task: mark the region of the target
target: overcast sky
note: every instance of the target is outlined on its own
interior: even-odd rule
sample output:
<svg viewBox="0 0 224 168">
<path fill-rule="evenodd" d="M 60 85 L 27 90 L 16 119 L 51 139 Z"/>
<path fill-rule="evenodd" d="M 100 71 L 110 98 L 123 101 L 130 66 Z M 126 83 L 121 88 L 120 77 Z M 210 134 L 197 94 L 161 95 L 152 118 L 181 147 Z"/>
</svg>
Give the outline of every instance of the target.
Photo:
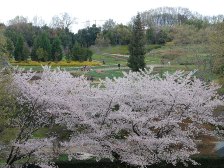
<svg viewBox="0 0 224 168">
<path fill-rule="evenodd" d="M 153 8 L 169 6 L 167 7 L 180 7 L 189 8 L 192 12 L 197 12 L 204 15 L 213 15 L 224 14 L 224 0 L 1 0 L 0 11 L 0 22 L 7 23 L 8 20 L 12 19 L 16 16 L 22 16 L 26 17 L 31 21 L 34 16 L 38 16 L 43 18 L 48 24 L 54 15 L 66 12 L 70 14 L 71 16 L 76 17 L 77 24 L 72 25 L 75 32 L 79 28 L 83 28 L 85 25 L 87 20 L 89 20 L 91 25 L 96 21 L 97 24 L 102 24 L 105 20 L 112 19 L 117 23 L 121 23 L 125 24 L 130 21 L 131 18 L 137 14 L 137 12 L 142 12 Z"/>
</svg>

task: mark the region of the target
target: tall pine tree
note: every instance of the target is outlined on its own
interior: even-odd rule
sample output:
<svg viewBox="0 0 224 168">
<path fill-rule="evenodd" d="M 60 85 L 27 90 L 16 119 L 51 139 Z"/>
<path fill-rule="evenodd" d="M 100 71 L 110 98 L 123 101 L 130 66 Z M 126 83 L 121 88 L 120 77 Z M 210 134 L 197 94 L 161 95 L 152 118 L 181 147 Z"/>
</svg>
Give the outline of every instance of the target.
<svg viewBox="0 0 224 168">
<path fill-rule="evenodd" d="M 22 35 L 19 34 L 17 38 L 16 45 L 15 46 L 14 57 L 16 61 L 24 61 L 23 54 L 24 43 L 24 39 Z"/>
<path fill-rule="evenodd" d="M 61 39 L 60 41 L 59 37 L 55 37 L 53 40 L 52 45 L 52 60 L 55 61 L 61 61 L 62 59 L 62 52 Z"/>
<path fill-rule="evenodd" d="M 129 47 L 129 51 L 130 55 L 128 61 L 128 66 L 134 71 L 144 70 L 145 66 L 146 66 L 145 61 L 145 42 L 144 29 L 142 23 L 140 14 L 138 13 L 134 20 L 132 30 L 132 36 L 131 41 Z"/>
</svg>

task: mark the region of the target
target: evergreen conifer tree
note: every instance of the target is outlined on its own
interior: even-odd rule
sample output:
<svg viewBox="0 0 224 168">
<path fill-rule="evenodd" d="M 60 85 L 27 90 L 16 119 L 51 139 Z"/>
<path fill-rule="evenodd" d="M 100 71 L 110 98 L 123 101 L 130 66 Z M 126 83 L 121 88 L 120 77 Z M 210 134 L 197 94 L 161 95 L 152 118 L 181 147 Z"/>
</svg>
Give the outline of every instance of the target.
<svg viewBox="0 0 224 168">
<path fill-rule="evenodd" d="M 15 46 L 14 57 L 16 61 L 22 61 L 23 59 L 23 53 L 24 41 L 24 37 L 23 39 L 22 35 L 19 35 L 17 38 L 16 45 Z"/>
<path fill-rule="evenodd" d="M 129 51 L 130 55 L 128 61 L 128 66 L 134 71 L 144 70 L 146 64 L 145 63 L 145 55 L 144 57 L 145 51 L 145 42 L 144 31 L 141 19 L 139 12 L 134 20 L 132 30 L 132 36 L 131 41 L 129 47 Z"/>
<path fill-rule="evenodd" d="M 53 39 L 52 46 L 52 60 L 55 61 L 61 61 L 62 59 L 62 54 L 61 39 L 60 41 L 59 37 L 57 37 Z"/>
</svg>

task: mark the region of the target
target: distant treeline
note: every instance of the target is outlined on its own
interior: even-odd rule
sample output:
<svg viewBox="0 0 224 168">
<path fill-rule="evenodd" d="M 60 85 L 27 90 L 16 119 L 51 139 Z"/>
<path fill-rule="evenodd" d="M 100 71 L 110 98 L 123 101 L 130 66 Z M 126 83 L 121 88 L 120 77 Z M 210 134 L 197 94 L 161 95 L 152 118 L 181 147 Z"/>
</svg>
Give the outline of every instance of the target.
<svg viewBox="0 0 224 168">
<path fill-rule="evenodd" d="M 185 24 L 194 25 L 198 28 L 201 28 L 210 24 L 218 23 L 223 21 L 224 19 L 224 15 L 212 16 L 204 16 L 198 13 L 194 12 L 194 13 L 189 10 L 190 9 L 184 8 L 180 8 L 182 7 L 177 8 L 167 7 L 162 7 L 154 9 L 153 9 L 143 12 L 141 16 L 146 27 L 152 27 L 171 26 Z"/>
<path fill-rule="evenodd" d="M 70 25 L 75 21 L 66 13 L 53 17 L 50 25 L 46 25 L 42 19 L 36 17 L 32 22 L 28 22 L 27 18 L 22 16 L 18 16 L 8 22 L 8 25 L 0 24 L 0 30 L 3 46 L 4 46 L 1 52 L 6 53 L 9 57 L 18 61 L 25 61 L 29 59 L 36 61 L 59 61 L 64 58 L 69 61 L 71 60 L 84 61 L 91 60 L 92 52 L 89 48 L 90 46 L 94 45 L 98 47 L 105 47 L 111 45 L 129 45 L 131 37 L 132 27 L 132 21 L 127 25 L 117 24 L 111 19 L 107 20 L 101 27 L 97 27 L 95 24 L 91 26 L 80 30 L 76 33 L 71 32 Z M 209 17 L 194 13 L 185 8 L 173 8 L 166 7 L 149 10 L 141 13 L 141 17 L 145 28 L 145 37 L 147 44 L 164 44 L 171 41 L 182 44 L 195 43 L 199 43 L 208 41 L 208 32 L 211 32 L 211 26 L 221 23 L 224 19 L 223 15 Z"/>
</svg>

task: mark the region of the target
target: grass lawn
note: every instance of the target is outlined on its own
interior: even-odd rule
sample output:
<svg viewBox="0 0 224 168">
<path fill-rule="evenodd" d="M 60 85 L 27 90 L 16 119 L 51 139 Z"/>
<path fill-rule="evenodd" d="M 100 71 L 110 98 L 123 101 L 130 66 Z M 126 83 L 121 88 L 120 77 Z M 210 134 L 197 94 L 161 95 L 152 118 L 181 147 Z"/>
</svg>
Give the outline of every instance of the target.
<svg viewBox="0 0 224 168">
<path fill-rule="evenodd" d="M 91 49 L 94 53 L 101 54 L 107 53 L 112 54 L 116 54 L 127 55 L 129 54 L 128 47 L 127 45 L 118 45 L 116 46 L 100 47 L 101 48 L 97 47 L 91 47 Z"/>
<path fill-rule="evenodd" d="M 123 71 L 128 71 L 126 70 L 115 69 L 109 70 L 102 70 L 104 69 L 96 70 L 98 69 L 87 72 L 74 71 L 73 70 L 72 75 L 76 76 L 83 75 L 87 77 L 93 77 L 94 79 L 92 80 L 97 81 L 100 79 L 105 79 L 107 77 L 113 79 L 111 78 L 117 77 L 115 78 L 123 76 Z"/>
<path fill-rule="evenodd" d="M 103 63 L 104 60 L 105 64 L 103 65 L 116 65 L 120 64 L 123 65 L 127 65 L 127 59 L 128 59 L 127 57 L 117 56 L 106 54 L 95 54 L 92 56 L 93 60 L 95 60 L 99 62 Z"/>
<path fill-rule="evenodd" d="M 7 128 L 2 131 L 4 132 L 1 132 L 0 141 L 1 142 L 8 144 L 10 141 L 11 143 L 11 140 L 16 138 L 16 133 L 17 135 L 18 129 L 16 128 Z"/>
</svg>

